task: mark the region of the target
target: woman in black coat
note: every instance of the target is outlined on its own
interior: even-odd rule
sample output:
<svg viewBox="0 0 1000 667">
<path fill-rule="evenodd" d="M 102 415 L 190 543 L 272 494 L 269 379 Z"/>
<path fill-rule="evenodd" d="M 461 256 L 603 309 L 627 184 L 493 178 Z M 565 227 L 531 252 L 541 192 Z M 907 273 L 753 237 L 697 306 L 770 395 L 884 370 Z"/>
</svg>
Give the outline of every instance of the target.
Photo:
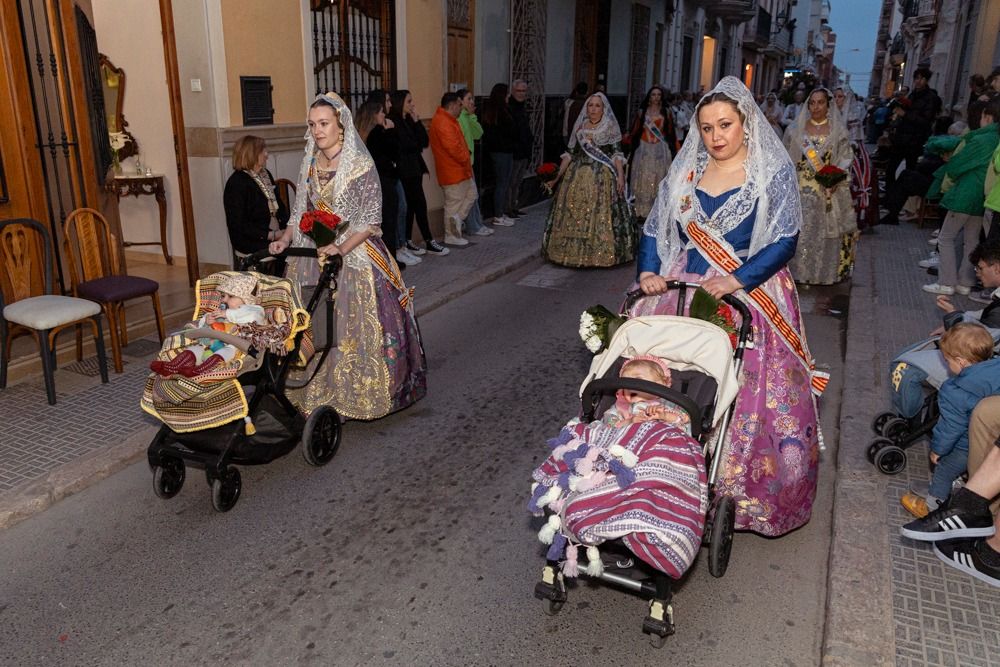
<svg viewBox="0 0 1000 667">
<path fill-rule="evenodd" d="M 426 130 L 419 119 L 411 93 L 407 90 L 398 90 L 391 94 L 391 106 L 389 117 L 395 125 L 399 151 L 397 165 L 398 175 L 404 191 L 407 205 L 406 249 L 415 256 L 423 255 L 427 252 L 443 256 L 449 253 L 448 249 L 434 240 L 430 229 L 427 212 L 427 206 L 422 183 L 424 174 L 429 172 L 421 153 L 429 144 L 429 138 Z M 415 219 L 424 241 L 424 248 L 412 241 L 412 227 Z"/>
<path fill-rule="evenodd" d="M 269 242 L 280 237 L 288 222 L 290 212 L 278 195 L 272 174 L 265 167 L 268 156 L 265 141 L 259 137 L 248 135 L 239 139 L 234 146 L 232 160 L 234 172 L 227 181 L 223 195 L 227 226 L 234 253 L 234 269 L 238 269 L 239 257 L 267 248 Z M 284 260 L 274 261 L 270 274 L 281 275 L 284 269 Z"/>
</svg>

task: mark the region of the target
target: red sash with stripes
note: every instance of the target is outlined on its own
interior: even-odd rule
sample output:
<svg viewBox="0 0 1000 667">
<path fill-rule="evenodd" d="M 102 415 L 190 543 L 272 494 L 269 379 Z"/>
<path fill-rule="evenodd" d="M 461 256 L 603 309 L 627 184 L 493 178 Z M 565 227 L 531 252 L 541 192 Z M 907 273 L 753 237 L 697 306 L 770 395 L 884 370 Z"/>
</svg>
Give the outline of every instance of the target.
<svg viewBox="0 0 1000 667">
<path fill-rule="evenodd" d="M 771 324 L 789 348 L 802 363 L 810 375 L 812 390 L 817 395 L 822 394 L 829 381 L 829 374 L 816 370 L 813 360 L 806 349 L 799 332 L 783 317 L 775 301 L 759 286 L 748 293 L 750 300 Z M 741 261 L 731 253 L 710 234 L 691 219 L 687 224 L 685 231 L 689 239 L 697 245 L 699 250 L 713 265 L 727 273 L 731 274 L 742 265 Z"/>
</svg>

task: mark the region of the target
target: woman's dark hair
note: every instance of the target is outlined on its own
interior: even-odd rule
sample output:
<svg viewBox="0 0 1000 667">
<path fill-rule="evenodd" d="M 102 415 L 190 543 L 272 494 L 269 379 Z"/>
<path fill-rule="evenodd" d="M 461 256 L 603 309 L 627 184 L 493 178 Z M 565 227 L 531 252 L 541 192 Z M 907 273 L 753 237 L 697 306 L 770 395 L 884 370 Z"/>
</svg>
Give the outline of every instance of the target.
<svg viewBox="0 0 1000 667">
<path fill-rule="evenodd" d="M 660 91 L 661 99 L 661 108 L 667 107 L 667 93 L 665 89 L 658 85 L 653 85 L 648 91 L 643 100 L 639 108 L 640 112 L 644 112 L 648 109 L 653 91 L 658 90 Z"/>
<path fill-rule="evenodd" d="M 985 85 L 986 81 L 985 77 L 980 74 L 974 74 L 969 77 L 969 85 L 975 88 L 981 88 Z"/>
<path fill-rule="evenodd" d="M 468 89 L 463 88 L 456 91 L 455 94 L 457 95 L 460 102 L 464 101 L 464 99 L 471 91 Z"/>
<path fill-rule="evenodd" d="M 926 67 L 918 67 L 914 72 L 914 79 L 919 77 L 928 80 L 932 77 L 932 73 L 930 69 Z"/>
<path fill-rule="evenodd" d="M 384 111 L 385 104 L 385 100 L 388 94 L 386 90 L 378 88 L 380 89 L 375 89 L 369 92 L 365 99 L 365 103 L 374 102 L 382 105 Z"/>
<path fill-rule="evenodd" d="M 730 104 L 739 115 L 742 123 L 746 123 L 746 118 L 744 114 L 739 108 L 738 103 L 727 95 L 721 92 L 717 92 L 706 96 L 697 104 L 694 116 L 697 121 L 699 118 L 700 112 L 703 107 L 710 104 L 718 102 L 722 102 Z"/>
<path fill-rule="evenodd" d="M 354 119 L 355 125 L 362 141 L 367 141 L 369 135 L 372 130 L 378 123 L 376 117 L 379 112 L 384 112 L 384 103 L 376 101 L 366 101 L 359 109 Z"/>
<path fill-rule="evenodd" d="M 401 89 L 390 93 L 391 108 L 388 115 L 394 120 L 401 119 L 404 113 L 403 107 L 407 96 L 411 94 L 409 90 L 405 89 Z"/>
<path fill-rule="evenodd" d="M 588 84 L 582 81 L 578 82 L 574 88 L 573 94 L 577 96 L 582 96 L 587 94 L 589 89 Z"/>
<path fill-rule="evenodd" d="M 497 125 L 502 115 L 509 115 L 509 110 L 507 104 L 508 86 L 503 83 L 497 83 L 492 88 L 489 97 L 484 101 L 482 114 L 483 118 L 483 122 L 489 125 Z"/>
</svg>

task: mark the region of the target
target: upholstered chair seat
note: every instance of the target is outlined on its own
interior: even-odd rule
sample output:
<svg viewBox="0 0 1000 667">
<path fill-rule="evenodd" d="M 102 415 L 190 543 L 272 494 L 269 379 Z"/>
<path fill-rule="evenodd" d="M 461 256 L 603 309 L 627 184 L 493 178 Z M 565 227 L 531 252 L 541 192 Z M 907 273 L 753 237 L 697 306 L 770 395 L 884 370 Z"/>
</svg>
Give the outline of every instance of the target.
<svg viewBox="0 0 1000 667">
<path fill-rule="evenodd" d="M 23 299 L 3 307 L 3 317 L 9 322 L 16 323 L 31 329 L 42 330 L 54 329 L 61 326 L 98 315 L 102 310 L 99 304 L 87 299 L 52 295 L 42 295 Z"/>
<path fill-rule="evenodd" d="M 156 281 L 142 277 L 125 275 L 111 275 L 104 277 L 82 282 L 77 285 L 77 294 L 82 298 L 98 302 L 117 302 L 139 297 L 146 297 L 150 296 L 158 291 L 159 285 Z"/>
</svg>

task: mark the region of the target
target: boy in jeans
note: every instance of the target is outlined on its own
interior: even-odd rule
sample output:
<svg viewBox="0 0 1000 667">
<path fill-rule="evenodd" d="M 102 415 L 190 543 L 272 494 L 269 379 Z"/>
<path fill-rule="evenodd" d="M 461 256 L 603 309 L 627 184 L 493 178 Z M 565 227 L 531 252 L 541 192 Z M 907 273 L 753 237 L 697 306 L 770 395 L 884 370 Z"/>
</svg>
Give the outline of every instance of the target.
<svg viewBox="0 0 1000 667">
<path fill-rule="evenodd" d="M 952 483 L 966 471 L 969 453 L 969 420 L 974 409 L 982 398 L 1000 393 L 1000 359 L 991 359 L 994 345 L 992 336 L 986 328 L 977 323 L 963 322 L 954 325 L 944 333 L 939 343 L 941 352 L 953 377 L 943 383 L 938 394 L 940 416 L 932 434 L 930 460 L 935 467 L 926 497 L 908 491 L 901 499 L 902 505 L 911 513 L 920 518 L 937 509 L 951 494 Z"/>
</svg>

